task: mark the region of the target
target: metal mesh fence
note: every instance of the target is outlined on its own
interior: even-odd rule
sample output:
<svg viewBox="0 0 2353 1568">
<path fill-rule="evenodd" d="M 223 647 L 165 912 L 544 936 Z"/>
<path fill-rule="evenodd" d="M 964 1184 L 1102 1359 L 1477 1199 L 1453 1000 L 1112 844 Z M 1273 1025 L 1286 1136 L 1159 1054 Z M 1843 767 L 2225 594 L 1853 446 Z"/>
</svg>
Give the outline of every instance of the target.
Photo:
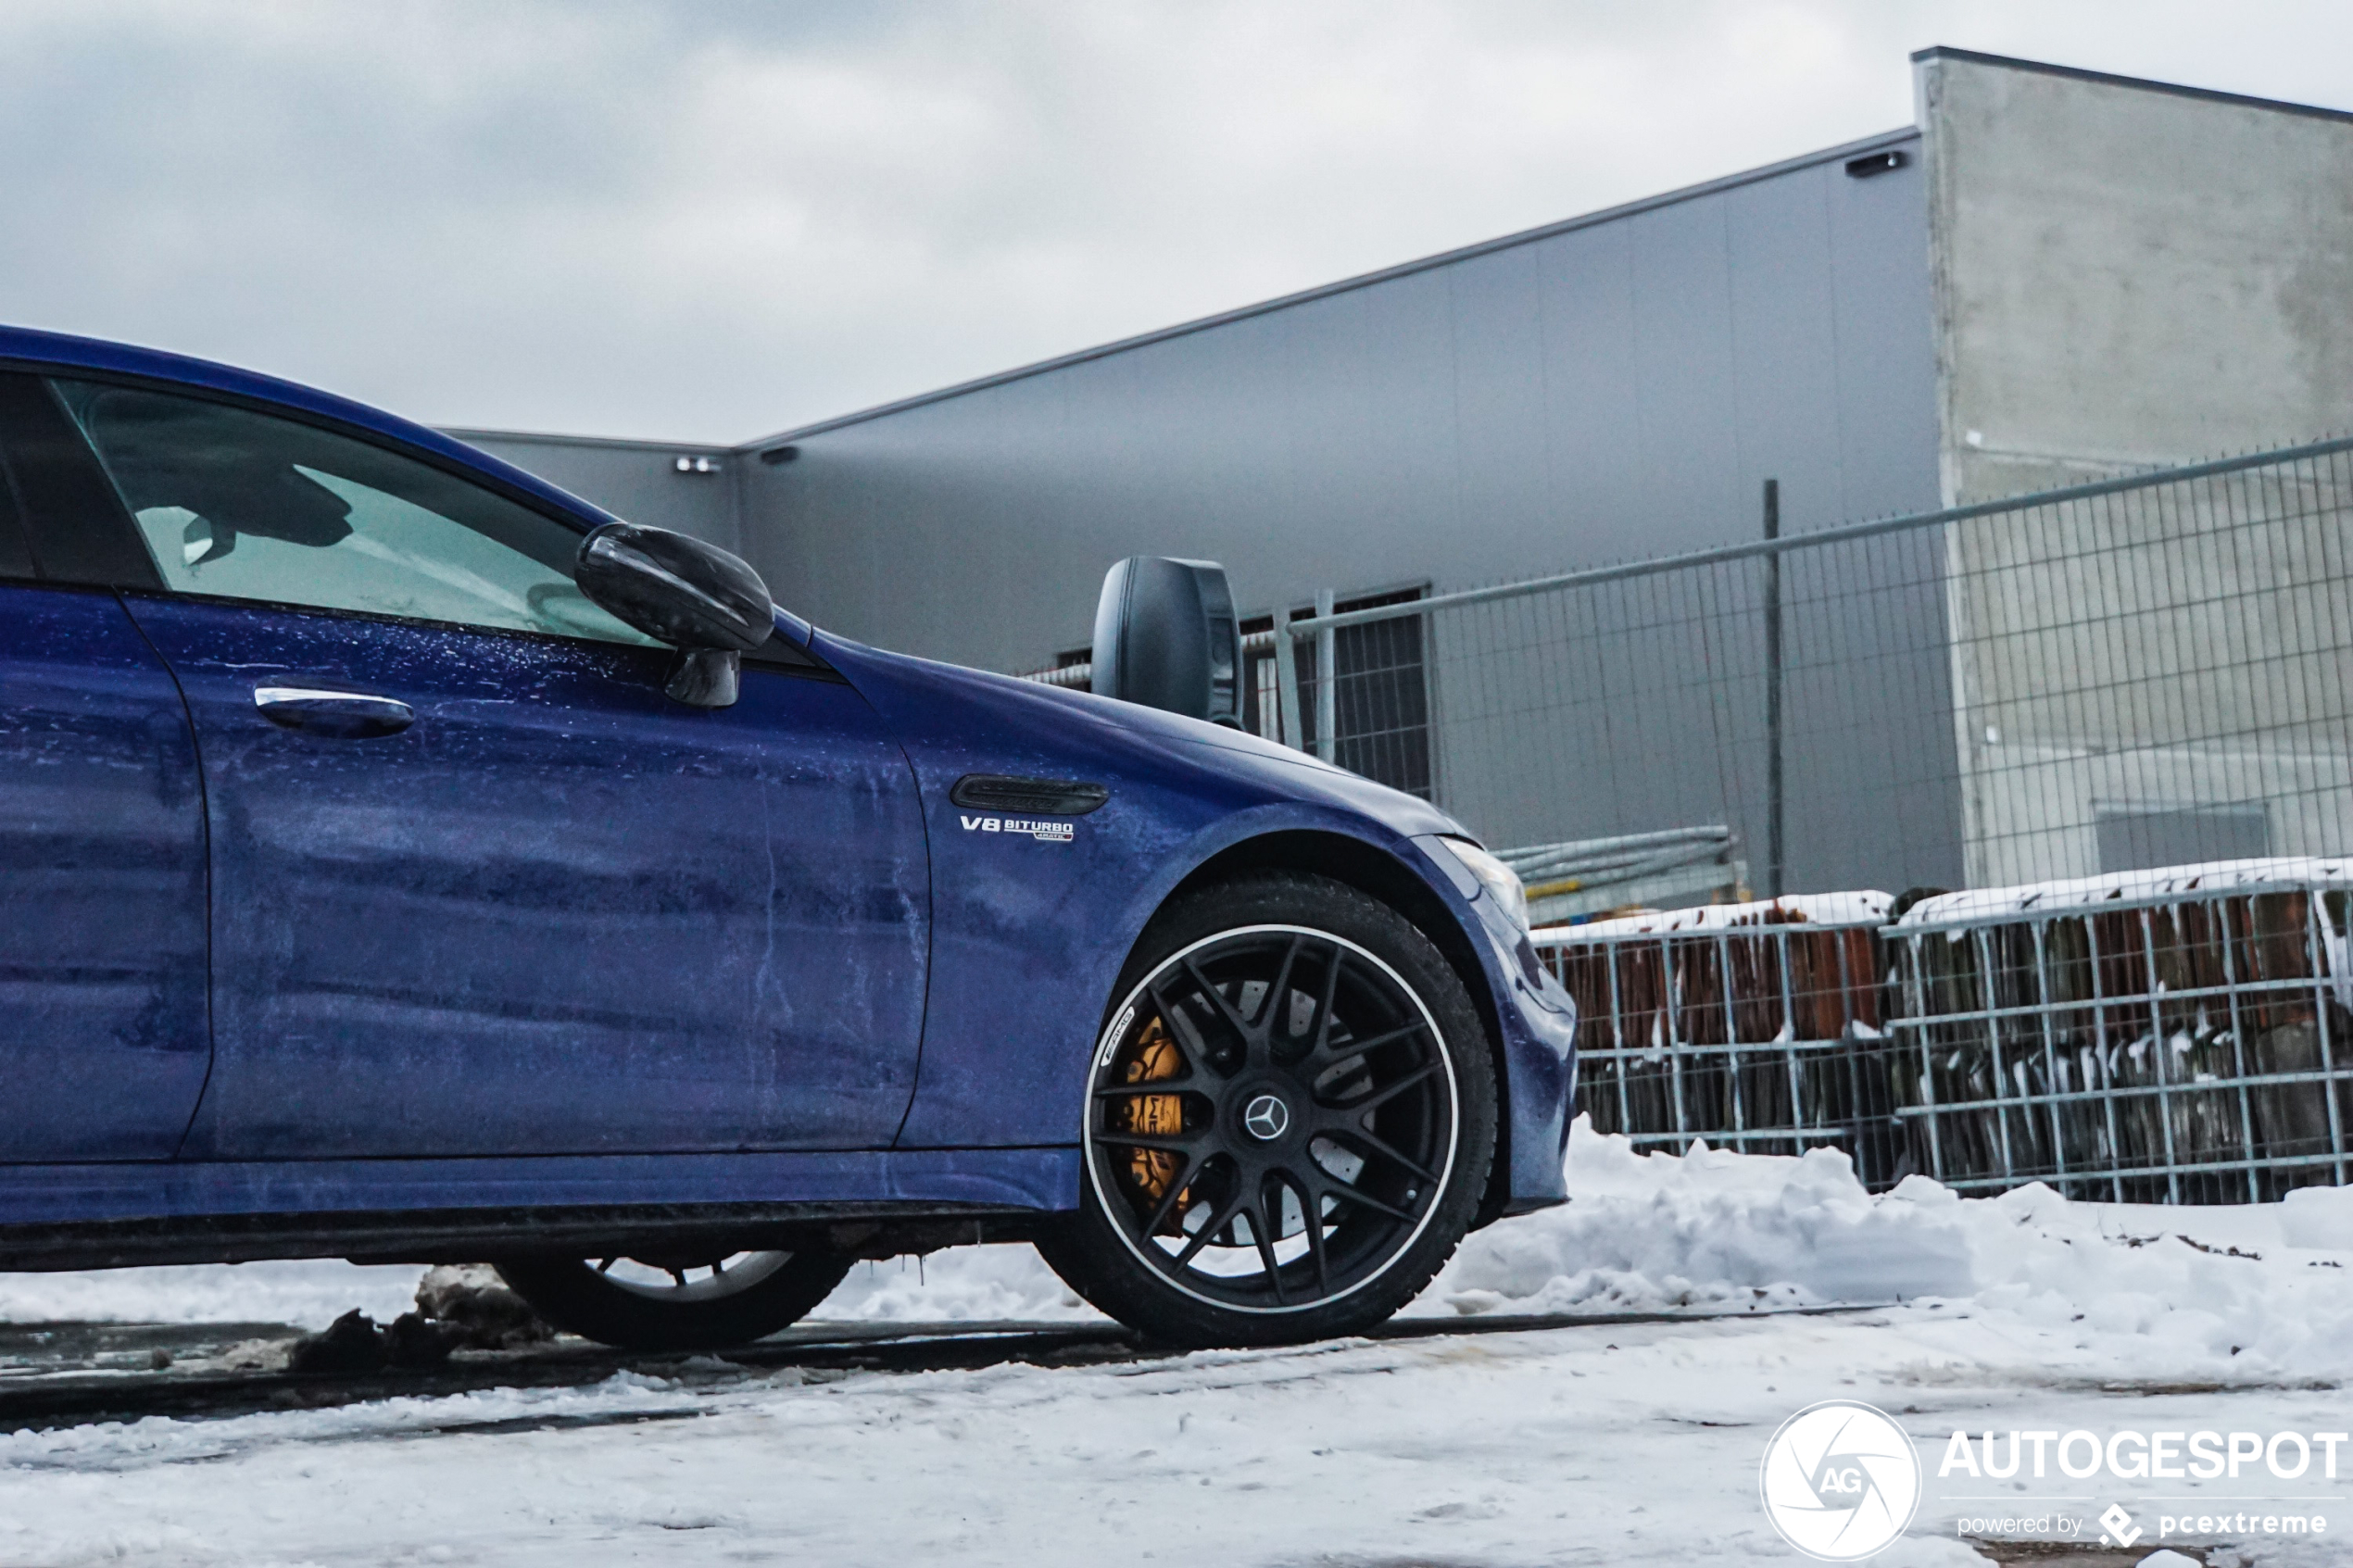
<svg viewBox="0 0 2353 1568">
<path fill-rule="evenodd" d="M 1579 1103 L 1597 1129 L 1680 1152 L 1697 1138 L 1751 1152 L 1796 1154 L 1823 1144 L 1846 1149 L 1866 1183 L 1884 1186 L 1899 1177 L 1903 1128 L 1896 1120 L 1885 1020 L 1885 961 L 1878 932 L 1889 901 L 1876 895 L 1821 919 L 1799 901 L 1710 909 L 1557 929 L 1542 951 L 1579 1006 Z"/>
<path fill-rule="evenodd" d="M 1433 797 L 1495 846 L 1545 844 L 1718 823 L 1732 826 L 1761 889 L 1993 885 L 2232 856 L 2331 852 L 2353 839 L 2353 459 L 2334 443 L 1886 522 L 1296 621 L 1273 651 L 1295 665 L 1284 736 L 1376 777 Z"/>
<path fill-rule="evenodd" d="M 1676 1148 L 1700 1138 L 1765 1153 L 1842 1147 L 1874 1187 L 1917 1171 L 1970 1190 L 2045 1179 L 2075 1195 L 2146 1201 L 2245 1201 L 2347 1175 L 2353 1161 L 2353 991 L 2345 946 L 2352 868 L 2310 860 L 2353 850 L 2353 441 L 2337 441 L 1776 539 L 1759 542 L 1479 590 L 1335 602 L 1268 621 L 1249 641 L 1248 726 L 1439 802 L 1529 873 L 1545 929 L 1537 944 L 1580 1002 L 1580 1102 L 1601 1129 Z M 1694 876 L 1722 897 L 1807 888 L 1906 888 L 1609 920 L 1614 906 L 1693 894 Z M 2269 858 L 2214 886 L 2196 875 L 2144 898 L 2124 891 L 2136 870 Z M 2003 888 L 2013 896 L 1951 920 L 1915 899 L 1947 888 Z M 2068 881 L 2098 882 L 2097 909 L 2036 905 Z M 1642 857 L 1687 841 L 1705 851 L 1653 866 Z"/>
<path fill-rule="evenodd" d="M 2039 1179 L 2071 1196 L 2139 1202 L 2261 1202 L 2309 1183 L 2344 1184 L 2353 1154 L 2353 970 L 2347 954 L 2353 864 L 2281 860 L 2188 871 L 2157 892 L 2128 896 L 2130 884 L 2020 890 L 1940 913 L 1941 898 L 1886 926 L 1887 895 L 1857 894 L 1632 917 L 1540 933 L 1541 951 L 1580 1006 L 1579 1104 L 1599 1130 L 1680 1151 L 1699 1140 L 1760 1153 L 1843 1148 L 1866 1185 L 1882 1190 L 1916 1172 L 1964 1190 L 1999 1190 Z"/>
<path fill-rule="evenodd" d="M 2102 899 L 2094 907 L 1898 924 L 1889 934 L 1890 1075 L 1911 1165 L 1959 1188 L 2002 1188 L 2043 1179 L 2075 1196 L 2147 1202 L 2259 1202 L 2311 1182 L 2344 1184 L 2353 1120 L 2353 1022 L 2345 955 L 2347 893 L 2342 887 L 2277 885 Z"/>
<path fill-rule="evenodd" d="M 2152 866 L 2338 854 L 2353 842 L 2353 446 L 2335 443 L 1360 612 L 1330 607 L 1275 635 L 1285 735 L 1375 777 L 1401 744 L 1415 746 L 1411 779 L 1493 845 L 1541 862 L 1708 824 L 1766 890 L 1889 886 L 1831 912 L 1782 902 L 1553 927 L 1538 940 L 1581 1007 L 1579 1101 L 1598 1127 L 1657 1148 L 1706 1141 L 1765 1153 L 1842 1147 L 1874 1188 L 1918 1172 L 1977 1191 L 2045 1179 L 2073 1195 L 2140 1201 L 2248 1201 L 2347 1176 L 2353 1098 L 2345 885 L 2278 859 L 2260 889 L 2125 897 L 2119 878 Z M 1943 888 L 2017 887 L 2010 911 L 1882 927 L 1875 914 Z M 2098 909 L 2026 913 L 2054 881 L 2108 879 Z M 1367 659 L 1340 640 L 1408 617 L 1416 630 Z M 1567 880 L 1554 918 L 1587 920 L 1608 897 Z"/>
</svg>

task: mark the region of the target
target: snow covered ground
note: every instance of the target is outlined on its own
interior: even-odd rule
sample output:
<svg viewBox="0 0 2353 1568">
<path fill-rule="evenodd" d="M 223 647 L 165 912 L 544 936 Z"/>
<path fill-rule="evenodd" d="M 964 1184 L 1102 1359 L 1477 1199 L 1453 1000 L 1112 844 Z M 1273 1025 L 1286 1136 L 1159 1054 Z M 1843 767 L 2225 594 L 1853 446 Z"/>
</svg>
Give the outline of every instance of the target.
<svg viewBox="0 0 2353 1568">
<path fill-rule="evenodd" d="M 1572 1204 L 1475 1236 L 1411 1311 L 1418 1314 L 1653 1311 L 1758 1315 L 1082 1365 L 920 1374 L 750 1373 L 713 1359 L 672 1380 L 625 1374 L 589 1389 L 492 1392 L 194 1422 L 161 1420 L 0 1436 L 0 1562 L 554 1562 L 784 1558 L 809 1563 L 1100 1563 L 1109 1558 L 1286 1563 L 1793 1562 L 1761 1513 L 1756 1465 L 1775 1427 L 1817 1399 L 1862 1399 L 1894 1414 L 1917 1440 L 1927 1481 L 1912 1532 L 1881 1562 L 1980 1562 L 1956 1537 L 1957 1520 L 2091 1521 L 2112 1502 L 2131 1512 L 2140 1551 L 2184 1542 L 2160 1520 L 2232 1515 L 2231 1526 L 2186 1532 L 2217 1562 L 2297 1564 L 2353 1561 L 2353 1443 L 2330 1479 L 2317 1459 L 2293 1478 L 2249 1461 L 2234 1479 L 1944 1475 L 1952 1433 L 2353 1432 L 2340 1382 L 2353 1374 L 2353 1191 L 2312 1191 L 2262 1209 L 2172 1210 L 2065 1203 L 2044 1188 L 1966 1202 L 1922 1178 L 1872 1199 L 1838 1157 L 1645 1156 L 1580 1127 L 1571 1145 Z M 355 1305 L 385 1318 L 405 1307 L 418 1271 L 281 1264 L 0 1281 L 0 1316 L 321 1322 Z M 821 1316 L 911 1320 L 1090 1317 L 1026 1248 L 993 1248 L 858 1270 Z M 2321 1539 L 2264 1535 L 2262 1512 L 2329 1522 Z M 1840 1316 L 1772 1315 L 1772 1309 L 1844 1301 L 1894 1304 Z"/>
</svg>

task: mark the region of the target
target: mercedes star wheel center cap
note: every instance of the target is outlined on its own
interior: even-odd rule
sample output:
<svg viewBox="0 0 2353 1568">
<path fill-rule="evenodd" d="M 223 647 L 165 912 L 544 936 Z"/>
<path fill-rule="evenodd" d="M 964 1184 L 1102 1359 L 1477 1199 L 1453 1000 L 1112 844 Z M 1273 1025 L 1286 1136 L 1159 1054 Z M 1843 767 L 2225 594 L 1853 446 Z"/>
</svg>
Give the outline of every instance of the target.
<svg viewBox="0 0 2353 1568">
<path fill-rule="evenodd" d="M 1243 1120 L 1246 1130 L 1253 1136 L 1263 1141 L 1272 1141 L 1281 1136 L 1288 1129 L 1290 1118 L 1288 1107 L 1282 1099 L 1272 1094 L 1260 1094 L 1246 1105 Z"/>
</svg>

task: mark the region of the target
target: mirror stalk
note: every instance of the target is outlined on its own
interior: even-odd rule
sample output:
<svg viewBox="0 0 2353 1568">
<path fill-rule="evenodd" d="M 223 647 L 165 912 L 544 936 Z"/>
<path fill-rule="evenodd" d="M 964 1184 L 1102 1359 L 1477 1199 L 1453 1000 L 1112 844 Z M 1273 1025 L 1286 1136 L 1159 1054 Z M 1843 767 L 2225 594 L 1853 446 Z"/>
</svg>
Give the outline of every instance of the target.
<svg viewBox="0 0 2353 1568">
<path fill-rule="evenodd" d="M 711 709 L 733 706 L 739 695 L 740 655 L 734 649 L 695 648 L 680 650 L 664 689 L 668 696 L 685 705 Z"/>
</svg>

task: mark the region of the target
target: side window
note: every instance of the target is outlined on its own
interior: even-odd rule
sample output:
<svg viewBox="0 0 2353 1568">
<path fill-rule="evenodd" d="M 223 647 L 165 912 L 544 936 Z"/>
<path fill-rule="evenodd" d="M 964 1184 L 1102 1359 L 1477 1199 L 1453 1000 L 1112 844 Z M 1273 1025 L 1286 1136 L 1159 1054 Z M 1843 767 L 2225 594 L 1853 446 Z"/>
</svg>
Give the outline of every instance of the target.
<svg viewBox="0 0 2353 1568">
<path fill-rule="evenodd" d="M 180 592 L 641 645 L 651 642 L 596 607 L 573 584 L 573 564 L 580 535 L 555 521 L 429 465 L 325 430 L 223 404 L 144 389 L 61 380 L 53 383 L 117 487 L 168 587 Z"/>
</svg>

